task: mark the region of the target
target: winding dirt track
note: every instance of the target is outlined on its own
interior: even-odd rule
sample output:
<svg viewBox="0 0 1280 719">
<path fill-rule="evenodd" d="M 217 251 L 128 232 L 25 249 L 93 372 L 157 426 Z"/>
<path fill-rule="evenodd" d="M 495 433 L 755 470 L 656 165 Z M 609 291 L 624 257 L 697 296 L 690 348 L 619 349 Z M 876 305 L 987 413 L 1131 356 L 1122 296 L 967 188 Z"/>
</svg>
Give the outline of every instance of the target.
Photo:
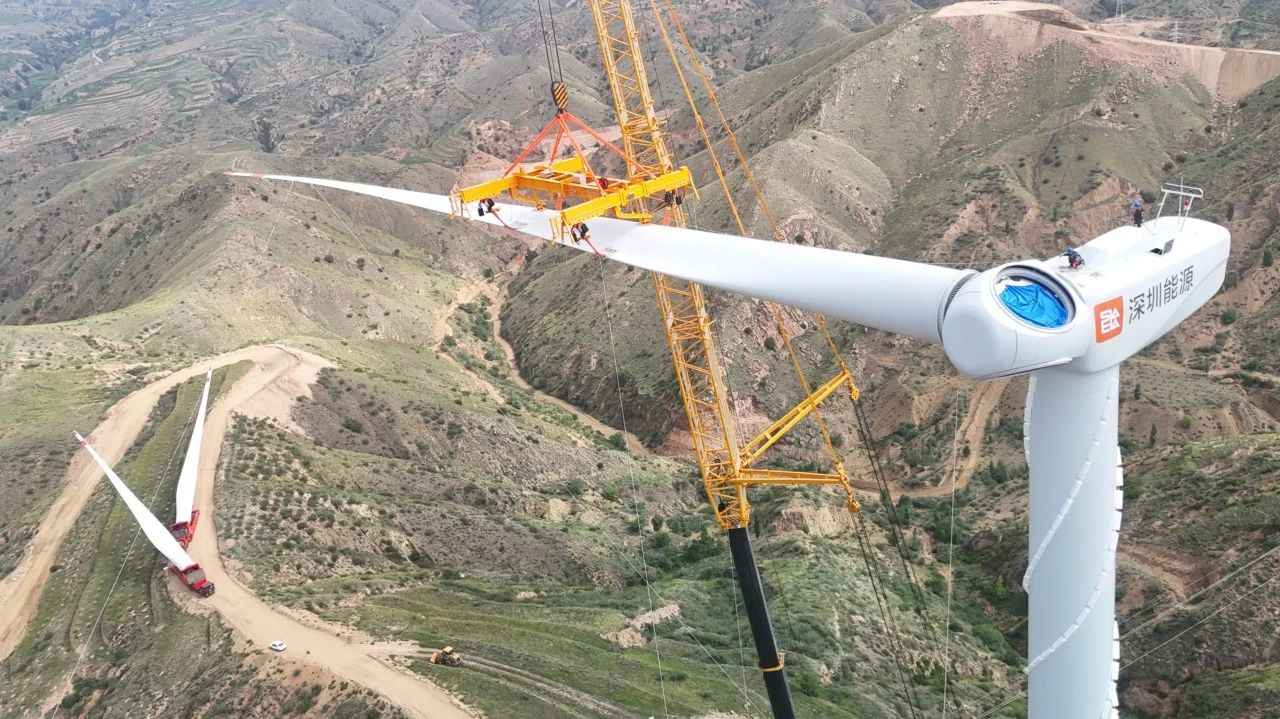
<svg viewBox="0 0 1280 719">
<path fill-rule="evenodd" d="M 431 683 L 390 663 L 385 657 L 396 652 L 413 653 L 417 648 L 355 643 L 328 630 L 304 624 L 260 600 L 227 573 L 217 548 L 213 488 L 219 455 L 232 414 L 243 405 L 254 403 L 257 409 L 274 394 L 271 389 L 279 383 L 310 384 L 328 363 L 318 356 L 277 344 L 245 348 L 197 363 L 137 390 L 113 406 L 89 438 L 108 462 L 115 464 L 134 441 L 145 425 L 156 402 L 167 390 L 207 369 L 249 360 L 255 364 L 209 411 L 202 448 L 197 503 L 202 515 L 190 553 L 217 587 L 216 594 L 203 603 L 217 611 L 227 623 L 253 645 L 265 649 L 272 640 L 282 639 L 289 643 L 288 659 L 311 664 L 368 688 L 401 707 L 411 716 L 426 719 L 467 719 L 474 716 L 455 699 Z M 97 485 L 101 474 L 83 453 L 77 453 L 65 476 L 66 487 L 48 511 L 20 564 L 0 585 L 0 659 L 8 656 L 26 634 L 60 547 Z M 171 574 L 170 580 L 180 594 L 188 593 Z"/>
<path fill-rule="evenodd" d="M 983 0 L 955 3 L 936 10 L 934 18 L 969 18 L 985 16 L 1002 16 L 1015 22 L 1022 21 L 1030 24 L 1018 31 L 1030 42 L 1043 42 L 1042 31 L 1055 25 L 1044 18 L 1055 17 L 1066 23 L 1054 29 L 1066 33 L 1076 33 L 1094 45 L 1107 46 L 1122 53 L 1129 51 L 1157 52 L 1161 60 L 1177 62 L 1187 71 L 1196 76 L 1205 87 L 1224 97 L 1238 99 L 1280 76 L 1280 52 L 1250 48 L 1210 47 L 1167 41 L 1118 32 L 1113 25 L 1090 23 L 1074 16 L 1056 4 L 1023 0 L 1003 0 L 994 3 Z"/>
<path fill-rule="evenodd" d="M 19 564 L 0 584 L 0 659 L 7 657 L 22 640 L 42 594 L 61 543 L 75 523 L 102 475 L 84 452 L 77 452 L 64 476 L 65 488 L 46 513 Z M 177 371 L 130 394 L 110 408 L 104 421 L 87 437 L 109 463 L 116 464 L 144 427 L 158 399 L 171 388 L 209 369 L 245 360 L 259 361 L 282 349 L 258 345 L 231 352 Z"/>
</svg>

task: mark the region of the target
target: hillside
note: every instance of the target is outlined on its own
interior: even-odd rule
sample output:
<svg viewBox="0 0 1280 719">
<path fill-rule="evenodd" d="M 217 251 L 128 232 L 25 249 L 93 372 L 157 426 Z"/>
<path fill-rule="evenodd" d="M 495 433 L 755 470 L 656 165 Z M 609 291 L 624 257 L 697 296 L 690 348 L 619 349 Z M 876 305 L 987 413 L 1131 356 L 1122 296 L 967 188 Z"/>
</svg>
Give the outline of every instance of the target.
<svg viewBox="0 0 1280 719">
<path fill-rule="evenodd" d="M 0 246 L 0 601 L 16 582 L 29 544 L 80 470 L 68 430 L 93 428 L 127 395 L 219 353 L 280 342 L 332 365 L 243 399 L 231 391 L 254 368 L 232 364 L 216 376 L 227 427 L 216 472 L 217 551 L 229 577 L 289 620 L 354 637 L 389 664 L 431 679 L 489 717 L 758 715 L 764 701 L 743 642 L 726 546 L 710 528 L 647 276 L 409 210 L 327 191 L 223 178 L 226 168 L 327 176 L 441 192 L 493 170 L 550 112 L 536 10 L 521 2 L 102 2 L 78 12 L 38 0 L 0 14 L 4 231 Z M 1227 290 L 1204 311 L 1125 367 L 1122 408 L 1128 503 L 1120 600 L 1127 640 L 1121 695 L 1133 716 L 1270 716 L 1280 655 L 1259 633 L 1280 596 L 1267 562 L 1230 574 L 1280 540 L 1272 504 L 1280 363 L 1273 254 L 1280 236 L 1280 56 L 1158 43 L 1175 14 L 1207 45 L 1273 48 L 1275 3 L 1132 2 L 1130 24 L 1109 21 L 1112 3 L 959 5 L 931 15 L 897 0 L 676 4 L 789 240 L 978 267 L 1029 255 L 1050 255 L 1121 222 L 1128 199 L 1178 175 L 1206 185 L 1206 217 L 1229 224 L 1235 238 Z M 898 541 L 865 473 L 867 458 L 847 405 L 827 417 L 863 490 L 873 566 L 884 579 L 901 645 L 879 611 L 851 520 L 830 493 L 766 491 L 753 494 L 757 548 L 802 716 L 908 716 L 908 695 L 930 716 L 941 713 L 943 672 L 959 715 L 1023 716 L 1021 658 L 1025 650 L 1026 476 L 1021 437 L 1024 379 L 979 386 L 955 377 L 937 349 L 840 324 L 833 331 L 853 364 L 906 535 Z M 110 493 L 97 488 L 49 555 L 47 587 L 15 634 L 0 633 L 10 683 L 0 692 L 4 715 L 138 716 L 142 714 L 400 716 L 405 706 L 303 653 L 266 655 L 219 604 L 210 613 L 169 588 L 157 559 L 139 550 L 120 561 L 134 534 Z M 799 393 L 770 314 L 755 301 L 710 295 L 736 416 L 745 433 L 786 409 Z M 134 488 L 166 509 L 197 386 L 173 382 L 118 466 Z M 609 114 L 585 7 L 571 2 L 555 9 L 575 112 L 601 125 Z M 653 59 L 677 148 L 701 182 L 696 224 L 726 230 L 731 222 L 665 58 Z M 835 373 L 808 317 L 786 313 L 811 377 Z M 776 460 L 796 467 L 819 461 L 817 432 L 804 429 Z M 472 663 L 462 671 L 431 666 L 422 652 L 455 643 Z M 754 234 L 768 232 L 759 208 L 740 192 Z M 959 475 L 952 568 L 949 484 Z"/>
</svg>

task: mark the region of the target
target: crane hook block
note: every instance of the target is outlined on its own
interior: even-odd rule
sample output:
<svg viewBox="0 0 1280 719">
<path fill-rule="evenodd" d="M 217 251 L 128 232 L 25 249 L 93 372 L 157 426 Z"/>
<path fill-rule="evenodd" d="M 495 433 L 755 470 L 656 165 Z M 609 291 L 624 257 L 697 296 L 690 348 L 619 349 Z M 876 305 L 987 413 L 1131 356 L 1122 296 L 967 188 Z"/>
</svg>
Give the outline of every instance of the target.
<svg viewBox="0 0 1280 719">
<path fill-rule="evenodd" d="M 568 93 L 567 86 L 562 81 L 554 81 L 551 85 L 551 89 L 553 100 L 558 112 L 562 112 L 568 110 Z"/>
</svg>

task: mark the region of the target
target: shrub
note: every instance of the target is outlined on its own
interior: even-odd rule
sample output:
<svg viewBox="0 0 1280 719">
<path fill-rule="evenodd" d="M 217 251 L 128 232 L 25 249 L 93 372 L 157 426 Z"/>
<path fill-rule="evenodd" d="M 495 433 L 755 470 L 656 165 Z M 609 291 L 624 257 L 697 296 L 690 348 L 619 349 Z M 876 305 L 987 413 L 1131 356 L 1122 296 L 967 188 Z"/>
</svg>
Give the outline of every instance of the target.
<svg viewBox="0 0 1280 719">
<path fill-rule="evenodd" d="M 973 626 L 972 631 L 974 635 L 992 652 L 997 652 L 1004 647 L 1004 638 L 994 626 L 988 623 L 984 623 Z"/>
<path fill-rule="evenodd" d="M 363 428 L 362 423 L 352 418 L 344 418 L 341 423 L 342 427 L 354 433 L 363 433 Z"/>
<path fill-rule="evenodd" d="M 1228 308 L 1221 313 L 1220 318 L 1221 323 L 1225 325 L 1230 325 L 1236 322 L 1238 318 L 1238 312 L 1233 308 Z"/>
</svg>

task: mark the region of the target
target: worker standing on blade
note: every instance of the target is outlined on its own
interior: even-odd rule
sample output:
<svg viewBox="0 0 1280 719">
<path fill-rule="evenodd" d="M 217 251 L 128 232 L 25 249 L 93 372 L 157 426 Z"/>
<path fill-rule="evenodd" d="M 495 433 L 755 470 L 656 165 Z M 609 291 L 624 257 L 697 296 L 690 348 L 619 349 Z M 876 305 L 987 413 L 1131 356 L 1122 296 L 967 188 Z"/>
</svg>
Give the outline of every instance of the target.
<svg viewBox="0 0 1280 719">
<path fill-rule="evenodd" d="M 492 198 L 486 198 L 478 201 L 478 215 L 482 217 L 487 213 L 495 214 L 494 208 L 496 203 Z"/>
<path fill-rule="evenodd" d="M 1143 205 L 1140 197 L 1136 197 L 1130 208 L 1131 210 L 1134 226 L 1141 228 L 1143 221 Z"/>
</svg>

